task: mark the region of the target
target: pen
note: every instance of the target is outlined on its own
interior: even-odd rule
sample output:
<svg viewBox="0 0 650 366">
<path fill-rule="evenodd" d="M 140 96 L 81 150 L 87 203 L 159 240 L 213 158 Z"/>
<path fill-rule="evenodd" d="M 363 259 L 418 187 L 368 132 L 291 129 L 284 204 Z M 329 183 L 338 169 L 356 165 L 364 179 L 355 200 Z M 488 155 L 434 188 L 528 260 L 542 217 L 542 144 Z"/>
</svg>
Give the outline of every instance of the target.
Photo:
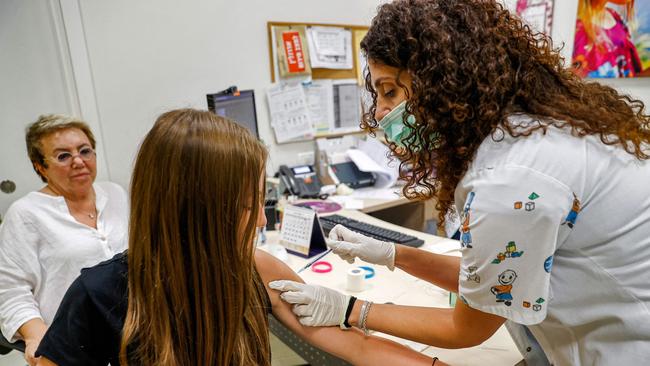
<svg viewBox="0 0 650 366">
<path fill-rule="evenodd" d="M 324 257 L 332 251 L 332 249 L 328 249 L 328 250 L 319 255 L 314 259 L 311 261 L 306 265 L 297 271 L 295 272 L 298 273 L 299 273 L 306 269 L 310 267 L 316 262 L 323 258 Z"/>
</svg>

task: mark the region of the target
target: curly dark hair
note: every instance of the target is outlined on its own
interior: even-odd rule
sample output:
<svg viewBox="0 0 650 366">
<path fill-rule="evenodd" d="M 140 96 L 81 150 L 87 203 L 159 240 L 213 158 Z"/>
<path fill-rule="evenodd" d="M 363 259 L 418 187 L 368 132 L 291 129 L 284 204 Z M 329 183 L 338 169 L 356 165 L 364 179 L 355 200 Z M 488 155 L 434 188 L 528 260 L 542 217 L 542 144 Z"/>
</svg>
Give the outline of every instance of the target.
<svg viewBox="0 0 650 366">
<path fill-rule="evenodd" d="M 391 153 L 401 161 L 400 178 L 407 181 L 402 193 L 410 199 L 436 198 L 440 227 L 453 203 L 455 188 L 466 172 L 480 144 L 489 136 L 497 141 L 503 138 L 505 131 L 514 137 L 527 136 L 539 128 L 545 132 L 548 127 L 569 128 L 578 136 L 599 135 L 602 142 L 609 145 L 617 144 L 641 160 L 650 158 L 643 144 L 650 142 L 650 117 L 644 113 L 644 103 L 610 87 L 581 79 L 570 70 L 563 67 L 564 61 L 548 36 L 534 32 L 519 19 L 494 0 L 398 0 L 381 6 L 361 44 L 361 48 L 368 60 L 407 71 L 412 79 L 412 94 L 408 96 L 405 114 L 413 114 L 416 118 L 412 132 L 404 141 L 405 148 L 400 148 L 394 143 L 390 143 Z M 371 133 L 379 126 L 375 117 L 377 94 L 370 81 L 370 72 L 366 70 L 366 86 L 374 101 L 360 126 Z M 507 117 L 514 113 L 525 113 L 540 121 L 524 131 L 507 123 Z"/>
</svg>

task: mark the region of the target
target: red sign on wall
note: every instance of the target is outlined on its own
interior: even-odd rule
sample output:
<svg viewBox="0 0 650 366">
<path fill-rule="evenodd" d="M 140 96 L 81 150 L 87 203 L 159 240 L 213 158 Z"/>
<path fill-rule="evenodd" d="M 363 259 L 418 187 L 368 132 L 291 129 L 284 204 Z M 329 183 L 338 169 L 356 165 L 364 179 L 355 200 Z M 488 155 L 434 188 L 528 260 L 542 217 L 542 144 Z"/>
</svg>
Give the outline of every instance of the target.
<svg viewBox="0 0 650 366">
<path fill-rule="evenodd" d="M 304 54 L 301 40 L 300 35 L 298 31 L 288 31 L 282 33 L 283 42 L 287 63 L 289 73 L 297 73 L 304 72 L 306 68 Z"/>
</svg>

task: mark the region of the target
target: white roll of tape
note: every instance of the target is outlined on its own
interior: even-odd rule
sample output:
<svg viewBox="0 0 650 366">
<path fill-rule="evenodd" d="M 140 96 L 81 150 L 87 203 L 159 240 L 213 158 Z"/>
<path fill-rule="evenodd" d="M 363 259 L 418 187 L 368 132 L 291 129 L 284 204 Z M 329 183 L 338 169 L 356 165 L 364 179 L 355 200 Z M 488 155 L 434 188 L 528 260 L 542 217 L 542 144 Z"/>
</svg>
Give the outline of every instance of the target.
<svg viewBox="0 0 650 366">
<path fill-rule="evenodd" d="M 346 290 L 353 292 L 359 292 L 364 289 L 365 273 L 364 269 L 356 268 L 352 268 L 348 270 L 347 275 Z"/>
</svg>

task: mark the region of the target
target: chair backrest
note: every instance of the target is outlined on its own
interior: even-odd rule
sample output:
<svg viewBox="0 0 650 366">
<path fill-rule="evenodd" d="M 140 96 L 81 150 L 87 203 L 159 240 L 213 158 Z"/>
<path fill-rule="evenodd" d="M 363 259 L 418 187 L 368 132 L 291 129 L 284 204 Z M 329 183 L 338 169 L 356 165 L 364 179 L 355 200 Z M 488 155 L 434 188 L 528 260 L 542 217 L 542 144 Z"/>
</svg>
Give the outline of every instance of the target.
<svg viewBox="0 0 650 366">
<path fill-rule="evenodd" d="M 12 351 L 12 350 L 16 350 L 24 353 L 25 349 L 25 343 L 22 341 L 18 341 L 14 343 L 10 343 L 1 333 L 0 335 L 0 355 L 4 355 Z"/>
</svg>

